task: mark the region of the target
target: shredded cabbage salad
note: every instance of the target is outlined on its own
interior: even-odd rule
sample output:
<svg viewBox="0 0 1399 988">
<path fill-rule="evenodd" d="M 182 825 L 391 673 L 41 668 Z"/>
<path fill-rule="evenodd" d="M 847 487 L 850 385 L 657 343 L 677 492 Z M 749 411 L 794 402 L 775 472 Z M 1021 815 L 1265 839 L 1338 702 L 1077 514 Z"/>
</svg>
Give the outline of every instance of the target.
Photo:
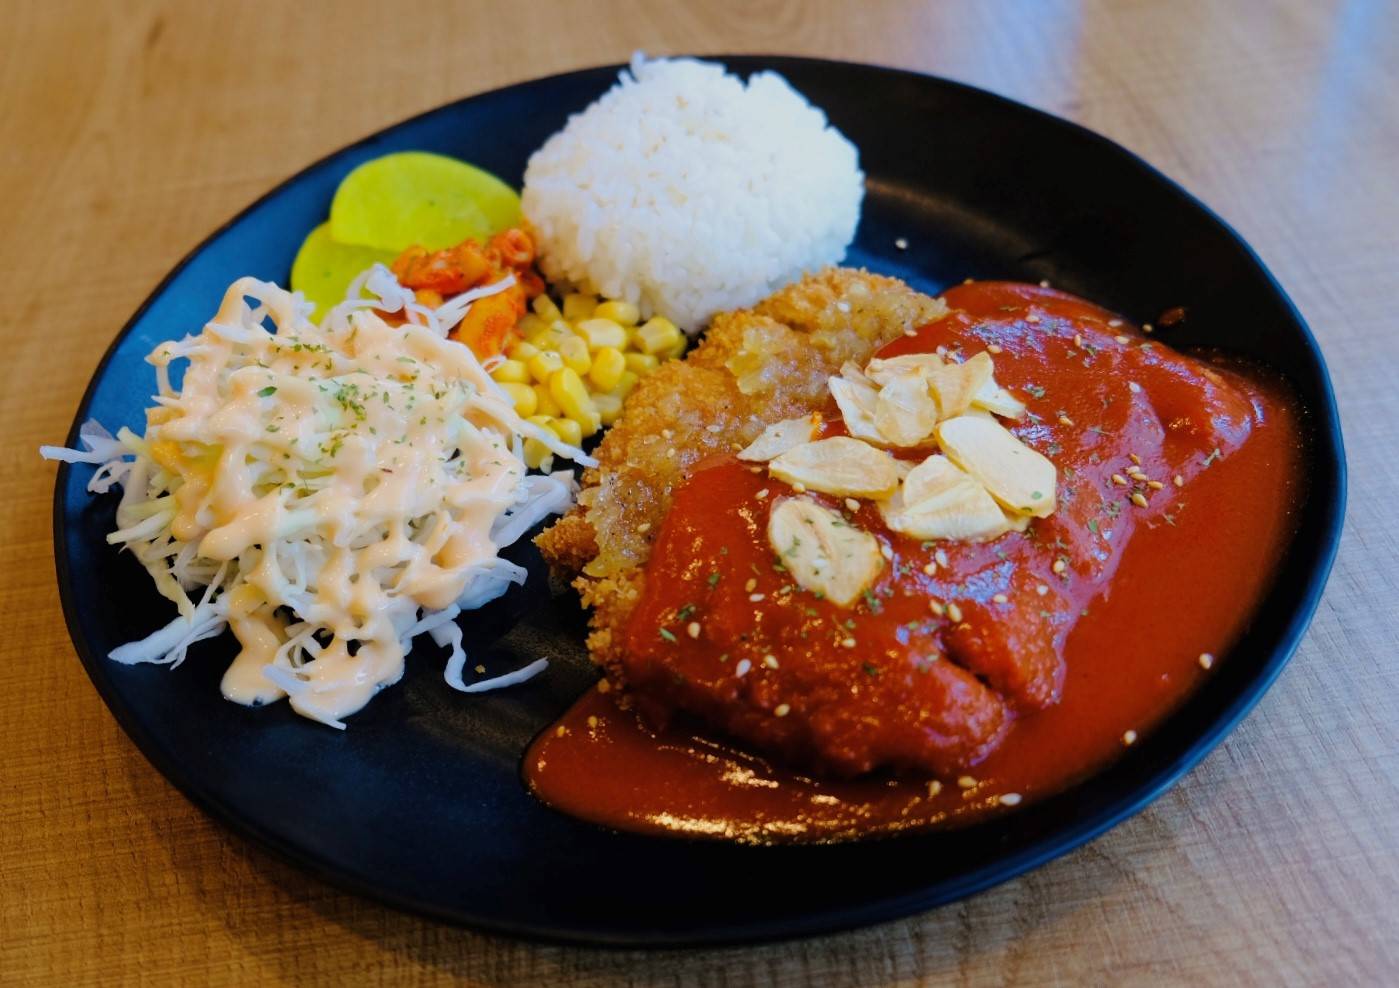
<svg viewBox="0 0 1399 988">
<path fill-rule="evenodd" d="M 111 542 L 134 554 L 179 613 L 169 625 L 110 653 L 115 662 L 181 664 L 193 644 L 232 629 L 242 649 L 222 679 L 225 697 L 258 705 L 286 697 L 297 712 L 338 729 L 380 689 L 399 680 L 414 637 L 425 634 L 450 651 L 444 678 L 454 688 L 471 694 L 524 681 L 545 668 L 544 658 L 503 676 L 467 683 L 459 615 L 503 594 L 527 574 L 497 554 L 543 518 L 569 508 L 577 489 L 570 471 L 528 475 L 522 456 L 523 440 L 534 437 L 560 456 L 588 466 L 595 461 L 551 432 L 521 418 L 469 348 L 445 337 L 475 300 L 510 286 L 509 278 L 455 297 L 435 309 L 422 305 L 380 264 L 358 277 L 345 300 L 314 325 L 309 302 L 270 283 L 244 277 L 230 287 L 217 314 L 198 334 L 160 345 L 148 356 L 159 387 L 142 436 L 124 427 L 114 437 L 93 420 L 79 429 L 79 449 L 43 447 L 45 458 L 97 466 L 87 490 L 99 494 L 121 486 Z M 379 313 L 397 314 L 405 323 L 390 327 Z M 173 385 L 171 369 L 183 362 L 183 381 Z"/>
</svg>

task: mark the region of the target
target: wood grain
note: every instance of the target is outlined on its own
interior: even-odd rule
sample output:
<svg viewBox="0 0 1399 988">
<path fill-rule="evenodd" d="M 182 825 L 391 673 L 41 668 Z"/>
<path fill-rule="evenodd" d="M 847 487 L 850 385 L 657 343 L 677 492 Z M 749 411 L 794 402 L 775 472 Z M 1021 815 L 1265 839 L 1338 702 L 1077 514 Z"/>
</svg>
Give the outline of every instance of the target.
<svg viewBox="0 0 1399 988">
<path fill-rule="evenodd" d="M 1399 408 L 1393 287 L 1399 252 L 1399 8 L 1388 2 L 1293 0 L 1244 4 L 1190 2 L 900 3 L 527 3 L 90 3 L 10 0 L 0 47 L 0 316 L 6 350 L 0 399 L 0 673 L 3 803 L 0 807 L 0 984 L 468 983 L 486 985 L 1393 984 L 1399 951 L 1399 538 L 1387 513 L 1399 488 Z M 1282 679 L 1243 726 L 1205 764 L 1145 813 L 1071 856 L 956 906 L 856 933 L 758 948 L 647 953 L 544 947 L 443 927 L 332 890 L 231 836 L 181 798 L 127 742 L 84 677 L 66 636 L 55 591 L 49 526 L 53 475 L 34 447 L 62 439 L 85 383 L 113 334 L 166 270 L 214 226 L 303 164 L 378 127 L 462 95 L 561 70 L 622 59 L 636 47 L 653 52 L 784 51 L 901 65 L 968 81 L 1080 121 L 1139 152 L 1211 203 L 1259 249 L 1310 321 L 1329 359 L 1348 432 L 1352 505 L 1343 550 L 1313 630 Z"/>
</svg>

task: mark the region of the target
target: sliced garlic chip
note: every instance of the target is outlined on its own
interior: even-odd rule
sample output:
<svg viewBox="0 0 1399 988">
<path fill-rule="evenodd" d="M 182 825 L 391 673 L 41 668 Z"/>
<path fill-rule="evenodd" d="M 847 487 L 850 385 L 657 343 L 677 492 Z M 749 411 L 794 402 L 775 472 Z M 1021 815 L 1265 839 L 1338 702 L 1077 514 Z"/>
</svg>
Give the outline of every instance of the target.
<svg viewBox="0 0 1399 988">
<path fill-rule="evenodd" d="M 1005 515 L 1006 520 L 1009 530 L 1022 533 L 1028 530 L 1030 524 L 1032 519 L 1031 515 L 1020 514 L 1007 511 Z"/>
<path fill-rule="evenodd" d="M 911 505 L 939 495 L 962 483 L 976 483 L 974 479 L 945 456 L 940 454 L 933 454 L 918 464 L 905 476 L 901 495 L 905 503 Z"/>
<path fill-rule="evenodd" d="M 850 435 L 872 442 L 881 443 L 885 442 L 875 423 L 875 412 L 877 404 L 877 392 L 861 374 L 859 381 L 846 376 L 829 378 L 828 387 L 837 404 Z"/>
<path fill-rule="evenodd" d="M 879 503 L 881 513 L 888 529 L 921 540 L 989 541 L 1009 531 L 1007 516 L 981 485 L 973 481 L 910 507 L 899 496 Z"/>
<path fill-rule="evenodd" d="M 938 444 L 952 461 L 983 484 L 998 502 L 1012 512 L 1044 518 L 1054 511 L 1057 470 L 1052 462 L 1022 442 L 992 418 L 975 415 L 963 415 L 940 423 L 937 429 Z"/>
<path fill-rule="evenodd" d="M 929 384 L 938 401 L 941 417 L 945 419 L 960 415 L 970 407 L 974 398 L 984 385 L 993 378 L 994 366 L 991 356 L 984 351 L 959 364 L 947 364 L 929 374 Z"/>
<path fill-rule="evenodd" d="M 753 462 L 766 462 L 797 446 L 811 442 L 817 434 L 819 418 L 815 415 L 784 420 L 770 425 L 747 447 L 737 454 L 738 459 Z"/>
<path fill-rule="evenodd" d="M 779 500 L 770 511 L 767 532 L 770 544 L 796 583 L 806 590 L 818 594 L 840 606 L 848 606 L 873 584 L 884 563 L 878 541 L 870 534 L 849 524 L 837 513 L 805 498 L 793 497 Z"/>
<path fill-rule="evenodd" d="M 872 358 L 864 372 L 867 377 L 877 385 L 884 385 L 894 378 L 910 374 L 922 373 L 926 375 L 943 366 L 943 361 L 934 353 L 914 353 L 887 358 Z"/>
<path fill-rule="evenodd" d="M 1004 388 L 999 386 L 992 377 L 975 394 L 972 401 L 973 407 L 980 408 L 1011 419 L 1019 419 L 1026 413 L 1026 406 Z"/>
<path fill-rule="evenodd" d="M 890 496 L 897 488 L 899 475 L 892 457 L 860 440 L 848 437 L 832 437 L 793 448 L 771 461 L 768 467 L 772 476 L 790 484 L 802 484 L 808 489 L 839 496 L 865 497 L 878 499 Z"/>
<path fill-rule="evenodd" d="M 905 447 L 915 446 L 929 439 L 938 419 L 938 405 L 929 392 L 928 381 L 922 372 L 915 372 L 890 377 L 878 393 L 874 415 L 874 424 L 889 445 Z"/>
</svg>

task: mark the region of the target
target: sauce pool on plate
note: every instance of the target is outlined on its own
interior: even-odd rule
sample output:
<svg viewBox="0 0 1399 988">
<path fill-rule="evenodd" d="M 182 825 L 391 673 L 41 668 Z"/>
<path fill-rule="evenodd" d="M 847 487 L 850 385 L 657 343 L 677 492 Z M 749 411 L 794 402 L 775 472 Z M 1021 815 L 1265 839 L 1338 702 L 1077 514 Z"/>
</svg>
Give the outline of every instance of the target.
<svg viewBox="0 0 1399 988">
<path fill-rule="evenodd" d="M 1292 528 L 1292 508 L 1301 498 L 1299 423 L 1281 384 L 1209 356 L 1183 359 L 1104 311 L 1065 294 L 1030 286 L 988 283 L 960 286 L 945 295 L 954 313 L 886 346 L 880 356 L 927 352 L 996 354 L 997 381 L 1023 400 L 1031 412 L 1020 435 L 1060 465 L 1059 510 L 1029 528 L 986 543 L 921 542 L 887 531 L 871 503 L 845 507 L 851 522 L 878 535 L 889 564 L 864 601 L 846 609 L 793 592 L 763 533 L 766 506 L 792 490 L 731 456 L 704 461 L 681 484 L 653 548 L 646 588 L 627 628 L 632 673 L 658 677 L 622 701 L 604 682 L 537 739 L 524 759 L 528 784 L 542 800 L 570 814 L 620 829 L 751 841 L 823 841 L 965 823 L 1061 790 L 1111 761 L 1195 690 L 1246 625 Z M 916 676 L 959 677 L 951 696 L 982 689 L 1006 722 L 982 748 L 943 745 L 900 763 L 910 721 L 953 730 L 983 713 L 961 700 L 946 716 L 897 706 L 930 703 Z M 848 689 L 847 715 L 814 745 L 782 696 L 796 675 L 804 690 Z M 702 731 L 676 709 L 717 708 L 739 688 L 747 700 L 727 731 L 785 756 L 775 761 Z M 788 669 L 763 663 L 764 654 L 799 657 Z M 747 649 L 754 657 L 735 678 Z"/>
</svg>

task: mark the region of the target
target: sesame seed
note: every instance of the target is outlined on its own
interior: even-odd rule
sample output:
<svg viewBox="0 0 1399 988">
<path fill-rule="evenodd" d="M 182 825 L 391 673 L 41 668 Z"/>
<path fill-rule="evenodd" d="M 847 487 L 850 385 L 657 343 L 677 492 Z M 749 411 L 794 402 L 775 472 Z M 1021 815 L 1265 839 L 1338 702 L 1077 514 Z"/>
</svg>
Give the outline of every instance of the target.
<svg viewBox="0 0 1399 988">
<path fill-rule="evenodd" d="M 1137 454 L 1133 453 L 1129 453 L 1129 458 L 1134 464 L 1139 466 L 1142 462 L 1141 458 Z"/>
<path fill-rule="evenodd" d="M 651 523 L 647 522 L 643 522 L 636 526 L 636 532 L 639 534 L 646 534 L 652 527 Z"/>
<path fill-rule="evenodd" d="M 687 626 L 686 631 L 689 637 L 697 640 L 701 632 L 701 625 L 696 621 L 692 621 Z"/>
<path fill-rule="evenodd" d="M 1036 324 L 1040 322 L 1040 317 L 1036 315 L 1032 314 L 1026 317 L 1026 322 L 1032 324 Z"/>
<path fill-rule="evenodd" d="M 762 663 L 766 668 L 773 669 L 779 668 L 779 663 L 775 656 L 771 654 L 767 654 L 764 658 Z"/>
<path fill-rule="evenodd" d="M 1137 731 L 1128 729 L 1122 736 L 1122 743 L 1129 746 L 1135 743 L 1138 737 Z"/>
<path fill-rule="evenodd" d="M 929 781 L 927 784 L 927 790 L 929 797 L 935 797 L 941 792 L 943 787 L 941 782 L 935 779 Z"/>
<path fill-rule="evenodd" d="M 484 665 L 479 664 L 474 667 L 476 674 L 483 674 L 487 671 Z"/>
<path fill-rule="evenodd" d="M 913 329 L 906 329 L 903 334 L 907 337 L 917 337 L 917 332 Z"/>
<path fill-rule="evenodd" d="M 1182 475 L 1178 474 L 1174 476 L 1173 481 L 1174 485 L 1178 488 L 1183 487 L 1184 483 L 1184 479 Z"/>
<path fill-rule="evenodd" d="M 774 710 L 774 715 L 778 717 L 786 717 L 790 712 L 791 708 L 789 704 L 783 703 L 777 706 Z"/>
<path fill-rule="evenodd" d="M 741 677 L 745 676 L 751 669 L 752 665 L 751 661 L 745 658 L 739 661 L 735 668 L 735 672 L 736 676 Z"/>
<path fill-rule="evenodd" d="M 1150 334 L 1154 331 L 1153 325 L 1149 323 L 1145 323 L 1142 327 L 1143 332 Z"/>
<path fill-rule="evenodd" d="M 762 593 L 751 593 L 749 597 L 750 602 L 757 603 L 763 601 L 766 596 Z"/>
<path fill-rule="evenodd" d="M 555 732 L 556 737 L 564 737 L 567 733 L 567 728 L 563 725 L 559 725 Z"/>
<path fill-rule="evenodd" d="M 968 277 L 964 279 L 963 284 L 970 284 L 974 283 L 974 278 Z"/>
<path fill-rule="evenodd" d="M 881 555 L 887 560 L 893 561 L 893 552 L 890 546 L 886 544 L 881 545 Z"/>
<path fill-rule="evenodd" d="M 1208 670 L 1212 667 L 1214 660 L 1213 654 L 1205 652 L 1201 654 L 1198 659 L 1198 663 L 1202 669 Z"/>
<path fill-rule="evenodd" d="M 959 606 L 954 602 L 949 602 L 946 606 L 948 617 L 955 623 L 961 623 L 963 619 L 963 615 Z"/>
<path fill-rule="evenodd" d="M 668 428 L 663 428 L 661 431 L 661 437 L 668 440 L 674 437 L 673 431 Z"/>
<path fill-rule="evenodd" d="M 721 432 L 723 427 L 716 423 L 715 424 L 711 424 L 705 427 L 707 432 L 713 434 L 717 434 Z"/>
<path fill-rule="evenodd" d="M 764 499 L 769 496 L 769 489 L 763 488 L 756 493 L 756 498 L 760 500 Z"/>
<path fill-rule="evenodd" d="M 1116 328 L 1122 325 L 1122 320 L 1117 318 L 1109 320 L 1108 325 L 1110 327 Z"/>
<path fill-rule="evenodd" d="M 860 506 L 859 502 L 853 498 L 846 498 L 844 502 L 845 506 L 849 511 L 854 512 L 858 511 Z"/>
<path fill-rule="evenodd" d="M 596 729 L 599 724 L 599 718 L 594 715 L 590 715 L 587 719 L 587 724 L 590 729 Z"/>
<path fill-rule="evenodd" d="M 969 775 L 962 775 L 957 780 L 957 785 L 964 790 L 975 788 L 978 783 L 976 779 Z"/>
<path fill-rule="evenodd" d="M 1039 282 L 1039 286 L 1043 288 L 1047 288 L 1051 287 L 1051 282 L 1047 279 L 1043 279 Z"/>
<path fill-rule="evenodd" d="M 993 354 L 1000 354 L 1004 352 L 1002 347 L 996 344 L 989 344 L 987 347 L 987 351 Z"/>
<path fill-rule="evenodd" d="M 1008 597 L 1002 593 L 998 593 L 992 596 L 993 603 L 1004 604 L 1008 603 Z"/>
<path fill-rule="evenodd" d="M 604 678 L 598 681 L 597 690 L 600 693 L 605 694 L 610 692 L 612 688 L 610 681 Z"/>
<path fill-rule="evenodd" d="M 800 482 L 796 482 L 792 484 L 792 489 L 797 493 L 805 493 L 807 489 L 806 485 Z"/>
<path fill-rule="evenodd" d="M 1127 486 L 1128 482 L 1121 474 L 1113 474 L 1111 479 L 1113 483 L 1122 486 Z"/>
<path fill-rule="evenodd" d="M 674 458 L 676 455 L 676 449 L 673 447 L 667 449 L 666 454 L 666 458 Z"/>
<path fill-rule="evenodd" d="M 1146 482 L 1148 487 L 1153 490 L 1159 490 L 1164 488 L 1164 484 L 1162 482 L 1154 480 L 1150 480 Z"/>
<path fill-rule="evenodd" d="M 1061 415 L 1058 420 L 1060 425 L 1069 426 L 1073 426 L 1073 421 L 1066 415 Z"/>
<path fill-rule="evenodd" d="M 1149 506 L 1149 502 L 1141 492 L 1137 491 L 1132 493 L 1131 498 L 1132 503 L 1138 507 L 1145 508 Z"/>
<path fill-rule="evenodd" d="M 1128 383 L 1129 390 L 1133 393 L 1139 393 L 1143 390 L 1137 382 L 1133 381 Z"/>
<path fill-rule="evenodd" d="M 763 468 L 759 466 L 749 466 L 749 471 L 754 474 L 759 474 L 763 472 Z"/>
<path fill-rule="evenodd" d="M 841 645 L 846 648 L 854 648 L 856 644 L 856 640 L 852 637 L 847 637 L 841 640 Z"/>
<path fill-rule="evenodd" d="M 1083 339 L 1081 333 L 1076 333 L 1074 337 L 1074 346 L 1081 349 L 1083 345 Z"/>
<path fill-rule="evenodd" d="M 945 611 L 944 605 L 939 601 L 935 599 L 929 600 L 929 607 L 932 613 L 940 617 L 944 615 Z"/>
<path fill-rule="evenodd" d="M 942 549 L 935 550 L 934 559 L 938 566 L 943 567 L 947 567 L 949 564 L 948 558 L 946 552 Z"/>
<path fill-rule="evenodd" d="M 752 593 L 756 588 L 757 582 L 755 578 L 750 578 L 746 583 L 744 588 L 745 592 Z"/>
<path fill-rule="evenodd" d="M 1040 584 L 1036 586 L 1036 591 L 1039 596 L 1043 596 L 1047 595 L 1049 588 L 1046 584 Z"/>
<path fill-rule="evenodd" d="M 1000 804 L 1008 806 L 1016 806 L 1021 802 L 1022 798 L 1020 794 L 1016 793 L 1001 794 L 998 800 Z"/>
<path fill-rule="evenodd" d="M 926 575 L 931 576 L 935 574 L 937 569 L 937 565 L 935 561 L 930 561 L 922 567 L 922 572 Z"/>
<path fill-rule="evenodd" d="M 1056 574 L 1061 574 L 1067 569 L 1067 562 L 1063 559 L 1056 559 L 1052 566 L 1052 571 Z"/>
<path fill-rule="evenodd" d="M 895 239 L 894 243 L 897 249 L 901 251 L 908 249 L 908 242 L 903 236 Z"/>
</svg>

